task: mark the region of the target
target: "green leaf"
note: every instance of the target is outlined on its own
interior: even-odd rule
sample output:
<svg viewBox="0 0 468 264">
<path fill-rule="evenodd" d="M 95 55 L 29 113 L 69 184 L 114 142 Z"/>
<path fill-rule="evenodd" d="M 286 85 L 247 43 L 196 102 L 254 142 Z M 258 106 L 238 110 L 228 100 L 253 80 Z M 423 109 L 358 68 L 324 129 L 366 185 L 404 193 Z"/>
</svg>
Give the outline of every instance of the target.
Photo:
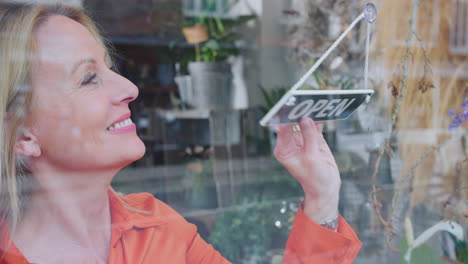
<svg viewBox="0 0 468 264">
<path fill-rule="evenodd" d="M 449 235 L 454 243 L 455 243 L 455 250 L 457 258 L 457 260 L 465 264 L 468 264 L 468 243 L 465 241 L 461 241 L 457 239 L 454 235 L 449 233 Z"/>
<path fill-rule="evenodd" d="M 271 99 L 269 94 L 268 93 L 264 88 L 260 86 L 260 87 L 262 94 L 264 100 L 268 108 L 271 108 L 273 105 L 273 103 Z"/>
<path fill-rule="evenodd" d="M 322 82 L 320 78 L 319 74 L 316 70 L 313 74 L 314 78 L 317 83 L 318 87 L 319 85 L 319 90 L 322 85 Z"/>
<path fill-rule="evenodd" d="M 223 24 L 221 20 L 220 18 L 219 20 L 218 16 L 216 19 L 215 17 L 215 21 L 217 26 L 218 31 L 222 34 L 225 34 L 225 29 Z"/>
<path fill-rule="evenodd" d="M 442 264 L 440 257 L 440 256 L 435 252 L 436 251 L 426 244 L 424 244 L 414 249 L 411 254 L 411 258 L 409 263 L 405 261 L 404 257 L 408 249 L 408 243 L 405 238 L 401 241 L 400 248 L 401 253 L 400 258 L 400 263 L 415 264 Z"/>
</svg>

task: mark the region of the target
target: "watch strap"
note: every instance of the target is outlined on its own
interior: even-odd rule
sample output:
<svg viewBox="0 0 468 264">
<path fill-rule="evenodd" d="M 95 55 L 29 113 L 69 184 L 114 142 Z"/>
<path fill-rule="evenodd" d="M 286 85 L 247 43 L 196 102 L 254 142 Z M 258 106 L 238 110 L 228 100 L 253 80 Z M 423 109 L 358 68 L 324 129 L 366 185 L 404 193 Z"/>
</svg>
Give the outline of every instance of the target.
<svg viewBox="0 0 468 264">
<path fill-rule="evenodd" d="M 324 227 L 332 230 L 335 231 L 338 229 L 338 216 L 335 217 L 335 218 L 327 220 L 323 222 L 319 223 L 320 225 Z"/>
<path fill-rule="evenodd" d="M 324 221 L 320 223 L 319 224 L 324 227 L 334 231 L 337 231 L 338 227 L 338 223 L 339 217 L 337 214 L 337 216 L 331 219 Z M 304 203 L 303 201 L 301 205 L 302 209 L 303 211 L 304 209 Z"/>
</svg>

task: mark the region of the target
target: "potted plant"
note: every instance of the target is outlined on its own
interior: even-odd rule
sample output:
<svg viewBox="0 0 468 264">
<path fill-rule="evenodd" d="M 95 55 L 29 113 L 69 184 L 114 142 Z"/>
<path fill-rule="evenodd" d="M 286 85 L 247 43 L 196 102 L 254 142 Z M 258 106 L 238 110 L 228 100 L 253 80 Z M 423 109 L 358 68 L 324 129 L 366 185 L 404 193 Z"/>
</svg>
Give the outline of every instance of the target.
<svg viewBox="0 0 468 264">
<path fill-rule="evenodd" d="M 217 201 L 216 186 L 213 178 L 212 161 L 210 160 L 197 160 L 191 162 L 187 164 L 186 168 L 191 177 L 192 188 L 190 195 L 190 207 L 198 209 L 208 209 L 217 208 Z"/>
<path fill-rule="evenodd" d="M 209 38 L 208 31 L 205 25 L 199 23 L 195 23 L 197 24 L 186 26 L 182 28 L 182 32 L 187 42 L 192 44 L 197 45 L 208 40 Z"/>
<path fill-rule="evenodd" d="M 343 73 L 333 74 L 333 71 L 329 70 L 325 70 L 321 71 L 315 71 L 313 75 L 314 79 L 314 83 L 308 87 L 309 89 L 322 90 L 353 90 L 358 82 L 358 78 L 351 76 L 347 73 Z M 324 121 L 323 135 L 330 148 L 333 152 L 337 152 L 337 129 L 338 125 L 336 120 L 330 120 L 325 122 Z M 333 66 L 334 62 L 340 60 L 335 59 L 329 69 L 335 69 L 343 62 L 339 62 L 337 66 Z M 312 59 L 311 63 L 312 65 L 316 62 Z M 349 120 L 344 122 L 349 122 L 350 118 Z"/>
<path fill-rule="evenodd" d="M 191 93 L 193 96 L 190 103 L 194 108 L 211 109 L 228 109 L 232 107 L 232 79 L 231 66 L 227 59 L 231 56 L 237 56 L 240 50 L 234 42 L 240 37 L 234 32 L 235 27 L 253 18 L 253 16 L 246 16 L 233 19 L 222 19 L 218 17 L 207 17 L 187 18 L 182 31 L 187 42 L 194 45 L 194 53 L 193 60 L 188 62 L 187 68 L 191 79 Z"/>
<path fill-rule="evenodd" d="M 273 162 L 276 164 L 271 171 L 265 171 L 258 175 L 259 181 L 255 183 L 247 183 L 242 185 L 238 194 L 228 210 L 224 210 L 216 219 L 208 240 L 213 246 L 229 259 L 235 260 L 239 263 L 271 263 L 271 259 L 276 255 L 279 249 L 283 249 L 292 225 L 295 213 L 293 206 L 302 198 L 296 197 L 302 193 L 300 186 L 280 164 Z"/>
<path fill-rule="evenodd" d="M 290 88 L 281 86 L 273 88 L 267 89 L 261 85 L 259 85 L 259 89 L 261 90 L 262 97 L 264 101 L 264 105 L 260 106 L 260 110 L 264 116 L 265 115 L 266 115 L 269 110 L 277 103 Z M 274 150 L 276 143 L 276 132 L 273 130 L 268 128 L 264 128 L 264 130 L 268 136 L 268 141 L 271 155 L 274 151 Z"/>
</svg>

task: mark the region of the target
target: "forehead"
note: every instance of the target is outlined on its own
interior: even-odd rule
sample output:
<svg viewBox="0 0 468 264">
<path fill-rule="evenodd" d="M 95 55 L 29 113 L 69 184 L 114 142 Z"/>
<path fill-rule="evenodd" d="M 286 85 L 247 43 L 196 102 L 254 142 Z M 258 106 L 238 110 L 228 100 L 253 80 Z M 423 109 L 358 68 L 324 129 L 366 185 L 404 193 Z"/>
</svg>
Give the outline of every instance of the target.
<svg viewBox="0 0 468 264">
<path fill-rule="evenodd" d="M 75 21 L 64 16 L 54 15 L 47 19 L 47 21 L 39 27 L 35 34 L 36 42 L 36 50 L 38 58 L 41 63 L 66 64 L 74 63 L 78 60 L 89 57 L 94 57 L 105 52 L 87 28 Z"/>
</svg>

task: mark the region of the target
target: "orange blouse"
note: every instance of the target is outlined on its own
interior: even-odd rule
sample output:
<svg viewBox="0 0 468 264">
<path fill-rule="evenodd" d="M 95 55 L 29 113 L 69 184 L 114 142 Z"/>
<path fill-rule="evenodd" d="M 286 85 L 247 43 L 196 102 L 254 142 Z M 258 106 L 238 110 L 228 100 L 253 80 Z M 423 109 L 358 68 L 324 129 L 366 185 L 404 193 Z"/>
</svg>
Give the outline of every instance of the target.
<svg viewBox="0 0 468 264">
<path fill-rule="evenodd" d="M 109 197 L 112 221 L 111 245 L 109 259 L 110 264 L 143 264 L 166 263 L 231 263 L 210 245 L 203 240 L 197 232 L 196 226 L 188 222 L 174 210 L 148 193 L 132 194 L 121 198 L 134 208 L 152 212 L 150 216 L 131 211 L 125 208 L 110 190 Z M 338 232 L 332 231 L 311 221 L 300 208 L 296 215 L 292 230 L 289 236 L 283 258 L 283 263 L 341 263 L 352 263 L 360 248 L 361 243 L 352 229 L 340 215 Z M 11 244 L 0 264 L 30 264 L 17 248 Z M 4 227 L 0 237 L 5 241 L 9 240 L 8 232 Z"/>
</svg>

